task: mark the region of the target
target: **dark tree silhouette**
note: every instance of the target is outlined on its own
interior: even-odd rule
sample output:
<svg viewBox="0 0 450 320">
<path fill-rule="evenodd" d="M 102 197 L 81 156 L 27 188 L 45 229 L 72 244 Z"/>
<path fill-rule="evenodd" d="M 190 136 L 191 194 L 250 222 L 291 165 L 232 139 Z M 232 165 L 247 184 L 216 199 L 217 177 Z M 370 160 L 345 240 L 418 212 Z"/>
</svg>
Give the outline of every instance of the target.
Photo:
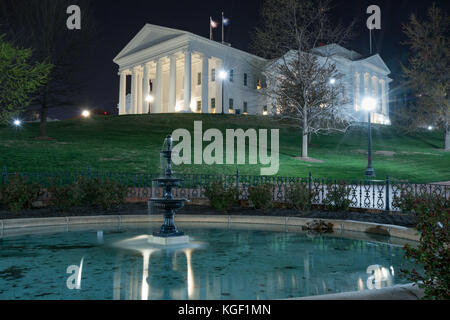
<svg viewBox="0 0 450 320">
<path fill-rule="evenodd" d="M 92 12 L 88 0 L 1 0 L 0 5 L 0 30 L 6 34 L 8 39 L 17 45 L 33 48 L 33 59 L 50 63 L 54 66 L 48 80 L 41 88 L 34 100 L 34 104 L 40 107 L 40 121 L 39 139 L 47 139 L 47 118 L 49 108 L 60 106 L 73 106 L 76 102 L 83 85 L 83 77 L 79 75 L 82 70 L 82 61 L 95 36 Z M 81 30 L 69 30 L 66 24 L 68 17 L 67 8 L 72 5 L 78 5 L 81 9 Z"/>
</svg>

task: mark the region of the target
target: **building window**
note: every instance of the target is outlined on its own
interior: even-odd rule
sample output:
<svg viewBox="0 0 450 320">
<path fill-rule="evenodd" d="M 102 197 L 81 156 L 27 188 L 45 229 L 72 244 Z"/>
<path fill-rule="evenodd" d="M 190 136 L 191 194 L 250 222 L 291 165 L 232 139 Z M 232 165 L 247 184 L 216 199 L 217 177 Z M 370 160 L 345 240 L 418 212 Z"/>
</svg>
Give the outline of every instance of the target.
<svg viewBox="0 0 450 320">
<path fill-rule="evenodd" d="M 229 109 L 230 113 L 232 113 L 234 109 L 234 101 L 231 97 L 229 100 Z"/>
<path fill-rule="evenodd" d="M 201 100 L 198 100 L 197 103 L 197 112 L 200 112 L 201 110 L 202 104 Z"/>
<path fill-rule="evenodd" d="M 216 99 L 215 98 L 211 98 L 211 109 L 215 109 L 216 107 Z"/>
<path fill-rule="evenodd" d="M 200 71 L 197 75 L 197 85 L 201 85 L 201 82 L 202 74 Z"/>
<path fill-rule="evenodd" d="M 248 106 L 247 102 L 244 102 L 243 105 L 243 113 L 246 114 L 248 113 Z"/>
<path fill-rule="evenodd" d="M 232 68 L 230 71 L 229 77 L 229 81 L 232 82 L 233 82 L 234 78 L 234 71 Z"/>
<path fill-rule="evenodd" d="M 248 77 L 247 73 L 244 73 L 244 86 L 247 86 L 248 82 Z"/>
<path fill-rule="evenodd" d="M 263 107 L 263 115 L 267 115 L 268 114 L 268 110 L 267 105 Z"/>
<path fill-rule="evenodd" d="M 215 78 L 216 72 L 214 71 L 217 71 L 213 68 L 211 71 L 211 82 L 215 82 Z"/>
</svg>

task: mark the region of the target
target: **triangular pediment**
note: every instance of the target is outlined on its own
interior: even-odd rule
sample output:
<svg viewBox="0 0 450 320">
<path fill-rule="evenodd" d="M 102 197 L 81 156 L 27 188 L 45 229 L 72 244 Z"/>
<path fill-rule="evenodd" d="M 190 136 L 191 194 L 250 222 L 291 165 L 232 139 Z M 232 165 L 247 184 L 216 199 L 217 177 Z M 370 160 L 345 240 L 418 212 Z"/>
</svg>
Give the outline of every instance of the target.
<svg viewBox="0 0 450 320">
<path fill-rule="evenodd" d="M 379 54 L 376 54 L 363 60 L 360 60 L 365 63 L 369 63 L 378 68 L 389 74 L 391 73 L 390 69 L 388 67 L 380 56 Z"/>
<path fill-rule="evenodd" d="M 170 40 L 186 34 L 186 32 L 179 30 L 147 24 L 139 31 L 139 32 L 125 47 L 114 59 L 114 61 L 124 57 L 135 53 L 148 48 Z"/>
</svg>

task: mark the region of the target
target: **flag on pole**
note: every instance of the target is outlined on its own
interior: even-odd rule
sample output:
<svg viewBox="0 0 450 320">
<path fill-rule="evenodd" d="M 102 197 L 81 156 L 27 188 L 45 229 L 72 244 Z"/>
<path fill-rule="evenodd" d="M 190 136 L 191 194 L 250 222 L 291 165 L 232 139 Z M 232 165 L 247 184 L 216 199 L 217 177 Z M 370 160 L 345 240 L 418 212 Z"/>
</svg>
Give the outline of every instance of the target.
<svg viewBox="0 0 450 320">
<path fill-rule="evenodd" d="M 213 29 L 218 27 L 218 23 L 211 18 L 213 17 L 210 17 L 210 40 L 213 40 Z"/>
<path fill-rule="evenodd" d="M 230 20 L 224 16 L 224 12 L 222 12 L 222 43 L 224 43 L 224 26 L 226 26 L 230 24 Z"/>
</svg>

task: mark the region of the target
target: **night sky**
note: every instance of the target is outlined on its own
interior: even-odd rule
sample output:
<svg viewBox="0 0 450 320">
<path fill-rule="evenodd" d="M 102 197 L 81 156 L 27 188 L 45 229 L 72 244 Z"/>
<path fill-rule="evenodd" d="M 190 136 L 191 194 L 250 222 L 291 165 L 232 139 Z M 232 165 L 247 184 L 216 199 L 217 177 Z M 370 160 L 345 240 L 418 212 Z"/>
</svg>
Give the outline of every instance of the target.
<svg viewBox="0 0 450 320">
<path fill-rule="evenodd" d="M 111 61 L 139 31 L 147 23 L 188 31 L 209 38 L 209 16 L 220 22 L 221 12 L 225 11 L 225 16 L 231 20 L 230 26 L 226 27 L 226 41 L 231 43 L 233 47 L 247 51 L 252 29 L 260 23 L 259 10 L 263 0 L 186 0 L 182 1 L 164 0 L 91 0 L 97 27 L 96 41 L 86 57 L 79 60 L 85 71 L 86 88 L 78 94 L 83 102 L 79 106 L 53 111 L 50 116 L 62 119 L 71 117 L 79 113 L 80 108 L 95 108 L 115 113 L 118 99 L 119 78 L 117 74 L 118 66 Z M 395 88 L 401 78 L 400 63 L 406 61 L 409 51 L 400 43 L 405 39 L 401 30 L 401 24 L 407 22 L 411 12 L 423 17 L 426 10 L 434 1 L 430 0 L 413 1 L 409 0 L 334 0 L 333 19 L 347 24 L 357 18 L 356 37 L 345 46 L 364 55 L 369 55 L 369 35 L 366 27 L 367 7 L 373 4 L 380 6 L 382 14 L 382 30 L 374 31 L 374 52 L 380 54 L 392 72 L 391 77 L 397 81 L 392 84 Z M 448 0 L 435 0 L 436 6 L 449 10 Z M 215 30 L 215 39 L 220 40 L 220 27 Z"/>
</svg>

